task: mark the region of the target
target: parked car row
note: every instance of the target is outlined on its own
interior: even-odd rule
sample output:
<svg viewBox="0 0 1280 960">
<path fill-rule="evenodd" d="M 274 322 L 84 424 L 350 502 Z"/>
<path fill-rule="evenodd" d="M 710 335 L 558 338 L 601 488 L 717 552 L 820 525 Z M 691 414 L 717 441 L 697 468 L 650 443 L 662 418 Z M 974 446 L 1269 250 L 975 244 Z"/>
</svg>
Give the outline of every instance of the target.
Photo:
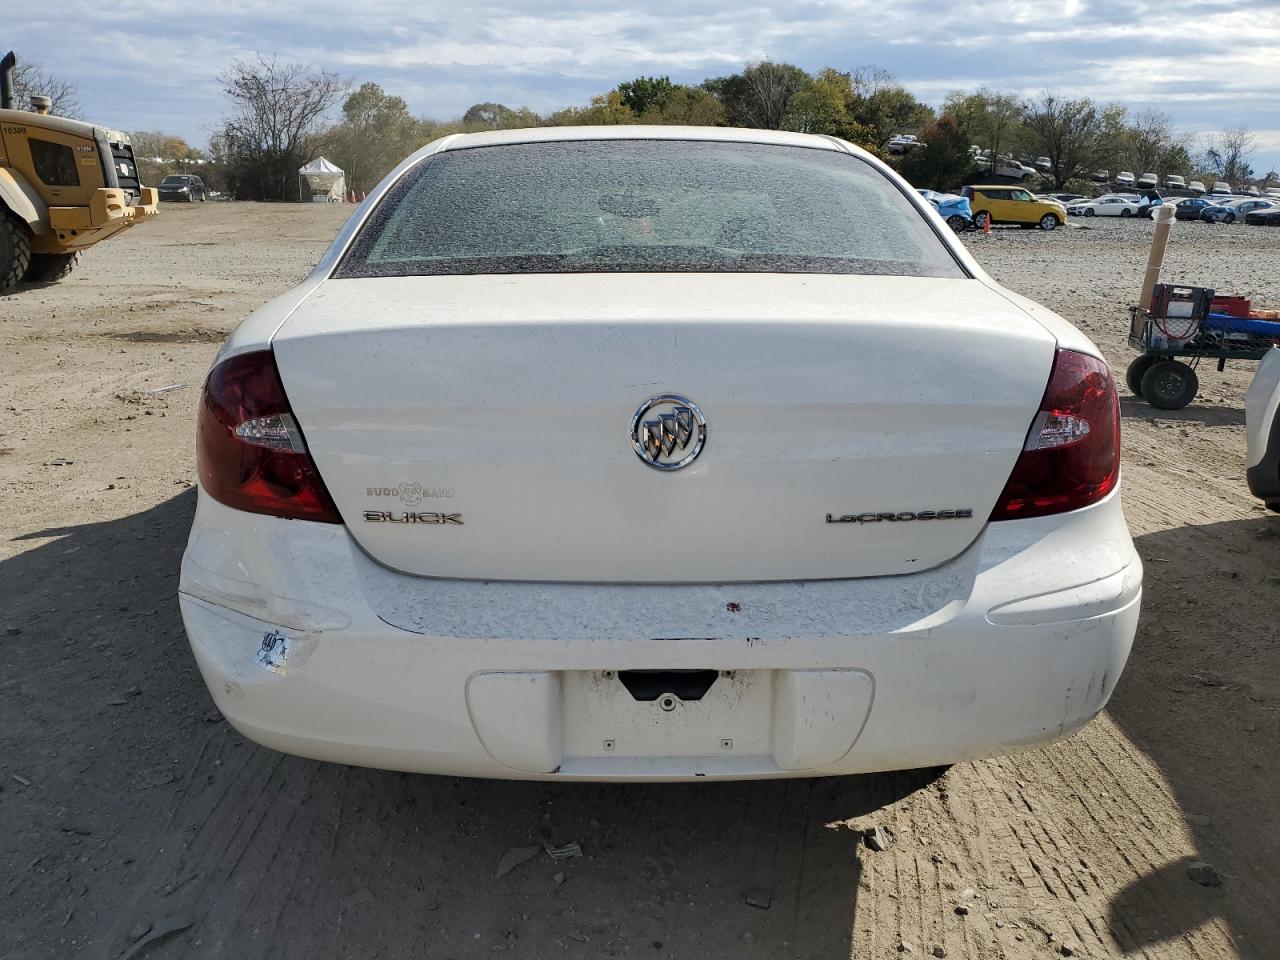
<svg viewBox="0 0 1280 960">
<path fill-rule="evenodd" d="M 1131 171 L 1119 171 L 1113 178 L 1109 170 L 1103 169 L 1093 173 L 1090 178 L 1095 183 L 1112 185 L 1119 189 L 1159 189 L 1189 193 L 1195 195 L 1272 197 L 1280 198 L 1280 186 L 1261 187 L 1250 185 L 1236 187 L 1225 181 L 1216 181 L 1210 186 L 1199 180 L 1187 180 L 1183 175 L 1167 174 L 1162 178 L 1154 172 L 1147 172 L 1137 176 Z"/>
<path fill-rule="evenodd" d="M 1067 213 L 1073 216 L 1093 217 L 1098 216 L 1116 216 L 1120 217 L 1149 216 L 1152 208 L 1161 204 L 1174 205 L 1176 219 L 1230 224 L 1239 221 L 1261 225 L 1273 222 L 1265 215 L 1280 210 L 1280 197 L 1162 197 L 1153 190 L 1144 195 L 1117 193 L 1090 199 L 1081 197 L 1065 200 Z M 1073 195 L 1053 195 L 1059 200 Z"/>
<path fill-rule="evenodd" d="M 1190 197 L 1166 198 L 1164 202 L 1175 206 L 1175 215 L 1178 220 L 1196 220 L 1208 222 L 1231 224 L 1239 220 L 1250 222 L 1247 218 L 1252 213 L 1264 213 L 1270 210 L 1280 209 L 1280 198 L 1275 199 L 1258 197 L 1225 197 Z"/>
<path fill-rule="evenodd" d="M 1128 190 L 1146 191 L 1159 189 L 1170 192 L 1195 195 L 1273 197 L 1280 199 L 1280 186 L 1261 187 L 1250 185 L 1235 187 L 1224 181 L 1215 181 L 1209 188 L 1200 180 L 1187 180 L 1183 175 L 1167 174 L 1162 177 L 1154 172 L 1145 172 L 1140 175 L 1122 169 L 1112 178 L 1110 171 L 1104 169 L 1095 172 L 1091 178 L 1096 183 L 1113 185 L 1117 191 Z M 1024 181 L 1052 170 L 1052 161 L 1047 157 L 1032 158 L 1028 156 L 1017 158 L 1006 154 L 998 155 L 993 163 L 991 150 L 982 150 L 976 145 L 970 147 L 970 154 L 976 164 L 992 176 Z M 921 144 L 914 136 L 900 135 L 889 140 L 890 153 L 905 153 L 908 148 Z"/>
<path fill-rule="evenodd" d="M 1168 173 L 1164 175 L 1149 171 L 1136 176 L 1133 171 L 1121 170 L 1113 176 L 1109 169 L 1099 169 L 1090 176 L 1095 183 L 1112 185 L 1117 191 L 1132 190 L 1147 191 L 1160 190 L 1198 196 L 1210 195 L 1224 197 L 1243 196 L 1280 198 L 1280 186 L 1233 185 L 1224 181 L 1215 181 L 1210 188 L 1200 180 L 1189 180 L 1183 175 Z M 969 148 L 969 156 L 978 170 L 995 178 L 1025 181 L 1053 171 L 1052 158 L 1045 156 L 1033 157 L 1028 154 L 996 154 L 973 143 Z M 886 146 L 888 153 L 900 156 L 919 146 L 926 145 L 915 134 L 898 133 L 889 139 Z"/>
</svg>

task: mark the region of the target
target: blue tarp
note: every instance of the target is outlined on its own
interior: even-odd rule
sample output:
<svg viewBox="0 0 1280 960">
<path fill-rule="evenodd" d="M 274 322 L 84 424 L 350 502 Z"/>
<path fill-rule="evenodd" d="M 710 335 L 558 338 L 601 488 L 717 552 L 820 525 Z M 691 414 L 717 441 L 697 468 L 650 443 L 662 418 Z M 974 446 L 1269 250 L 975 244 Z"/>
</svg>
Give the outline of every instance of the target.
<svg viewBox="0 0 1280 960">
<path fill-rule="evenodd" d="M 1236 317 L 1225 314 L 1216 314 L 1210 313 L 1201 324 L 1202 329 L 1217 330 L 1229 332 L 1244 333 L 1256 336 L 1280 338 L 1280 322 Z"/>
<path fill-rule="evenodd" d="M 941 216 L 945 219 L 958 214 L 968 220 L 972 220 L 972 212 L 969 201 L 966 197 L 922 189 L 917 191 L 927 200 L 934 204 Z"/>
</svg>

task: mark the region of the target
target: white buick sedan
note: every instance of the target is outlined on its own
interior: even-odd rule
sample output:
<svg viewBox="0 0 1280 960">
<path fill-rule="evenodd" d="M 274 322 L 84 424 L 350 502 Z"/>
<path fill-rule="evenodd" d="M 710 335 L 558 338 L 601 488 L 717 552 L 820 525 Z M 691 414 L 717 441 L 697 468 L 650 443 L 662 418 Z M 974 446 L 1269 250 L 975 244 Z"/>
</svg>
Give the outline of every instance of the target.
<svg viewBox="0 0 1280 960">
<path fill-rule="evenodd" d="M 884 164 L 842 140 L 762 130 L 591 126 L 447 136 L 408 158 L 361 205 L 306 282 L 250 316 L 225 344 L 205 385 L 198 420 L 199 504 L 181 572 L 181 608 L 195 656 L 217 706 L 242 734 L 278 750 L 336 762 L 432 773 L 506 778 L 661 780 L 829 775 L 951 764 L 1053 739 L 1082 726 L 1106 704 L 1125 664 L 1138 618 L 1142 571 L 1120 509 L 1118 394 L 1096 346 L 1055 314 L 991 281 L 927 203 Z"/>
</svg>

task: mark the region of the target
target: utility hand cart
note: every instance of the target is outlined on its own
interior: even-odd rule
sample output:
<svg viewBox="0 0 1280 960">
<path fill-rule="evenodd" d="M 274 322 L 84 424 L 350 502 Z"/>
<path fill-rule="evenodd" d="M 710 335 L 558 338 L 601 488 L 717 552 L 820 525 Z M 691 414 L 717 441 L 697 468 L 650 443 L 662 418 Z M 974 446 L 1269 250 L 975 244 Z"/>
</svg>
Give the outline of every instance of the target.
<svg viewBox="0 0 1280 960">
<path fill-rule="evenodd" d="M 1210 309 L 1215 301 L 1213 289 L 1156 284 L 1149 308 L 1131 307 L 1130 345 L 1141 353 L 1127 367 L 1126 382 L 1132 393 L 1159 409 L 1181 409 L 1193 401 L 1199 388 L 1197 369 L 1202 359 L 1214 359 L 1220 372 L 1229 360 L 1261 360 L 1267 351 L 1280 343 L 1280 321 L 1250 318 L 1246 300 L 1242 316 Z"/>
</svg>

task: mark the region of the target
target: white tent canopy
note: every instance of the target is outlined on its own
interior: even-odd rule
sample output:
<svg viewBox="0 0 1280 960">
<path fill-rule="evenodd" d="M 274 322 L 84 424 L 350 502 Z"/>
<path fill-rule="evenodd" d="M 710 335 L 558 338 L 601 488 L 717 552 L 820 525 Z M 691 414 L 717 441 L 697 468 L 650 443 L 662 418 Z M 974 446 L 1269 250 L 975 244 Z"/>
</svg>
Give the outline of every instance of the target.
<svg viewBox="0 0 1280 960">
<path fill-rule="evenodd" d="M 322 156 L 299 168 L 299 186 L 300 198 L 304 201 L 309 200 L 317 202 L 342 202 L 345 198 L 345 178 L 344 171 Z"/>
</svg>

